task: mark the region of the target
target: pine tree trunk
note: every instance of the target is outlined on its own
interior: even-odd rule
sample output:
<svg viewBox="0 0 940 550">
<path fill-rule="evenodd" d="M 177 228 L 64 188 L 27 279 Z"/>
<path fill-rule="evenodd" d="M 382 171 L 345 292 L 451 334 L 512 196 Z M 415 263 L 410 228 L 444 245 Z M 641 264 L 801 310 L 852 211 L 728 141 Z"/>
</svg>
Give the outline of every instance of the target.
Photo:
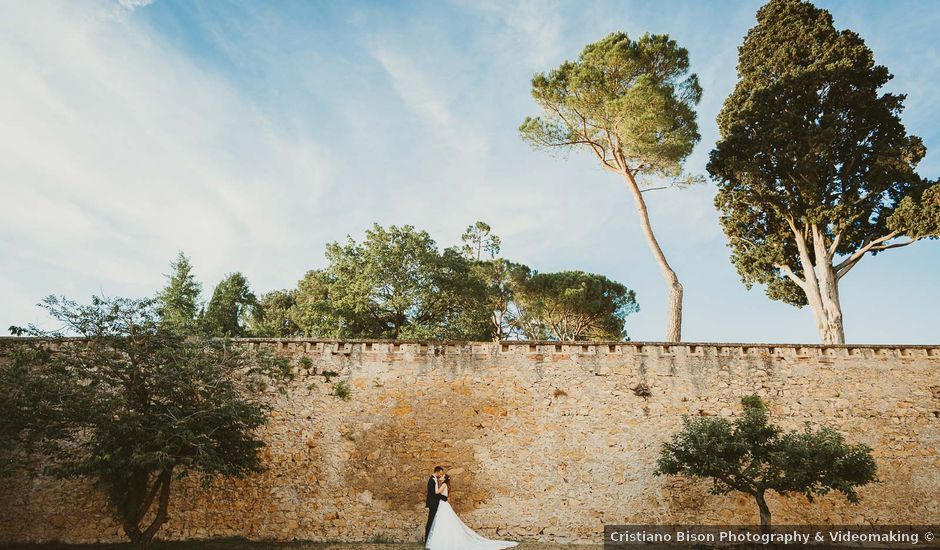
<svg viewBox="0 0 940 550">
<path fill-rule="evenodd" d="M 668 291 L 668 308 L 665 341 L 670 342 L 681 342 L 682 309 L 683 289 L 674 271 L 669 264 L 653 232 L 647 208 L 645 201 L 633 175 L 629 170 L 625 170 L 624 175 L 635 201 L 635 205 L 640 219 L 641 225 L 649 247 L 661 269 Z"/>
</svg>

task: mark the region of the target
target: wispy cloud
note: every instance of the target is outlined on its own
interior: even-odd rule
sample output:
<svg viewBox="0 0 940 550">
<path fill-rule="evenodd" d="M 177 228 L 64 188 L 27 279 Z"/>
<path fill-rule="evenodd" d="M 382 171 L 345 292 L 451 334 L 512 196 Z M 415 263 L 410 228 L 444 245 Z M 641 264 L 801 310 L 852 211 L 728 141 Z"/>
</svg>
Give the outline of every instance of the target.
<svg viewBox="0 0 940 550">
<path fill-rule="evenodd" d="M 97 290 L 100 285 L 131 294 L 147 294 L 160 284 L 160 273 L 178 248 L 192 254 L 209 281 L 232 269 L 253 269 L 255 277 L 271 280 L 273 270 L 257 260 L 261 254 L 304 247 L 306 215 L 324 191 L 330 162 L 305 135 L 292 135 L 269 121 L 253 104 L 219 78 L 205 72 L 126 20 L 102 19 L 82 10 L 84 4 L 4 3 L 0 9 L 0 115 L 5 122 L 0 138 L 0 263 L 4 271 L 28 264 L 45 273 L 41 265 L 52 265 L 59 278 L 86 282 L 84 290 Z M 46 280 L 45 291 L 57 291 L 67 285 Z M 3 311 L 13 317 L 21 311 Z"/>
<path fill-rule="evenodd" d="M 499 39 L 500 47 L 512 49 L 507 51 L 519 52 L 532 65 L 543 66 L 555 60 L 562 52 L 563 43 L 562 39 L 563 23 L 558 3 L 545 0 L 523 0 L 516 2 L 504 2 L 496 0 L 461 0 L 460 5 L 467 9 L 480 11 L 501 22 L 503 36 Z"/>
<path fill-rule="evenodd" d="M 371 52 L 387 73 L 395 90 L 408 108 L 412 111 L 444 142 L 466 154 L 475 155 L 487 153 L 488 145 L 484 137 L 473 129 L 473 124 L 466 120 L 462 120 L 454 114 L 446 95 L 442 90 L 444 83 L 434 81 L 431 76 L 432 72 L 424 70 L 415 64 L 410 57 L 385 46 L 376 46 Z"/>
</svg>

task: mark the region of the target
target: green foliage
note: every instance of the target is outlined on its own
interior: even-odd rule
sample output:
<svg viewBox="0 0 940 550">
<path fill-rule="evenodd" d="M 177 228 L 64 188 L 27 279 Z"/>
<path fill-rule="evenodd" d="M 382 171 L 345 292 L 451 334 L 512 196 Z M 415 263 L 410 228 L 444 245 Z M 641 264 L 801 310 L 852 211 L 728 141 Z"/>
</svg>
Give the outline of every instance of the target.
<svg viewBox="0 0 940 550">
<path fill-rule="evenodd" d="M 63 298 L 48 297 L 42 305 L 64 328 L 58 332 L 45 332 L 31 326 L 23 333 L 44 338 L 45 342 L 26 341 L 0 361 L 0 384 L 9 388 L 12 382 L 20 386 L 12 395 L 2 398 L 3 436 L 20 442 L 20 449 L 37 450 L 47 461 L 45 473 L 63 478 L 83 476 L 91 479 L 108 494 L 113 512 L 132 541 L 147 544 L 167 518 L 171 479 L 189 474 L 239 476 L 261 470 L 259 451 L 264 444 L 255 431 L 265 423 L 268 406 L 262 391 L 270 384 L 280 384 L 292 377 L 288 361 L 246 351 L 223 340 L 183 334 L 166 326 L 155 301 L 95 298 L 86 306 Z M 146 516 L 150 524 L 142 526 Z"/>
<path fill-rule="evenodd" d="M 184 333 L 195 333 L 198 329 L 198 315 L 200 306 L 199 302 L 202 289 L 201 285 L 194 277 L 190 260 L 180 251 L 175 261 L 171 262 L 171 274 L 167 275 L 168 283 L 156 296 L 158 303 L 158 311 L 163 323 L 169 328 Z"/>
<path fill-rule="evenodd" d="M 469 226 L 462 236 L 464 244 L 462 251 L 465 257 L 471 260 L 482 261 L 484 253 L 488 254 L 491 260 L 500 252 L 501 239 L 497 236 L 493 234 L 489 225 L 482 221 L 478 221 L 473 225 Z"/>
<path fill-rule="evenodd" d="M 302 336 L 302 331 L 295 322 L 292 308 L 296 305 L 296 290 L 276 290 L 263 294 L 250 310 L 248 322 L 248 333 L 256 337 L 269 337 L 288 338 Z"/>
<path fill-rule="evenodd" d="M 247 320 L 249 313 L 257 304 L 257 299 L 250 289 L 247 279 L 240 273 L 235 272 L 229 275 L 216 286 L 209 302 L 201 317 L 201 325 L 207 335 L 221 337 L 242 337 L 248 335 L 247 326 Z"/>
<path fill-rule="evenodd" d="M 940 178 L 919 193 L 915 192 L 909 194 L 900 200 L 897 207 L 887 220 L 887 225 L 889 229 L 914 239 L 928 238 L 933 239 L 940 237 Z"/>
<path fill-rule="evenodd" d="M 310 270 L 299 282 L 295 294 L 295 303 L 290 313 L 291 320 L 295 323 L 303 336 L 309 337 L 332 338 L 347 338 L 357 334 L 364 338 L 368 332 L 365 326 L 350 324 L 358 320 L 345 318 L 334 306 L 330 294 L 330 289 L 334 282 L 332 277 L 323 270 Z"/>
<path fill-rule="evenodd" d="M 834 256 L 849 256 L 849 261 L 838 266 L 836 280 L 858 261 L 850 255 L 891 248 L 890 239 L 906 236 L 913 240 L 940 234 L 937 203 L 938 183 L 925 181 L 914 172 L 926 151 L 919 137 L 908 135 L 900 120 L 905 95 L 879 92 L 892 77 L 886 67 L 875 64 L 873 53 L 856 33 L 849 30 L 836 31 L 830 13 L 802 0 L 771 0 L 757 12 L 757 25 L 749 31 L 739 51 L 738 82 L 718 117 L 720 138 L 710 156 L 708 170 L 720 188 L 715 200 L 732 252 L 732 260 L 747 287 L 756 283 L 766 285 L 768 297 L 798 306 L 807 304 L 806 290 L 785 273 L 784 265 L 800 279 L 815 277 L 800 256 L 798 240 L 810 240 L 810 255 L 815 241 L 831 257 L 815 252 L 815 265 L 830 265 Z"/>
<path fill-rule="evenodd" d="M 305 356 L 300 358 L 299 362 L 302 369 L 308 374 L 316 374 L 316 369 L 314 365 L 312 360 L 308 357 Z"/>
<path fill-rule="evenodd" d="M 624 338 L 623 318 L 637 309 L 633 292 L 601 276 L 577 272 L 537 275 L 528 267 L 496 256 L 502 243 L 485 222 L 477 222 L 466 230 L 462 252 L 453 247 L 440 251 L 429 235 L 410 226 L 383 228 L 375 224 L 361 243 L 349 238 L 345 245 L 334 243 L 327 246 L 328 268 L 308 271 L 295 289 L 271 291 L 256 299 L 242 273 L 230 274 L 215 287 L 211 300 L 197 316 L 199 285 L 192 275 L 190 261 L 180 253 L 168 286 L 158 294 L 157 303 L 164 327 L 185 334 L 225 337 L 278 337 L 433 339 L 471 340 L 525 338 L 541 339 Z M 526 300 L 527 317 L 523 318 L 519 300 Z M 564 296 L 548 296 L 556 290 Z M 488 253 L 490 259 L 478 259 Z"/>
<path fill-rule="evenodd" d="M 696 75 L 689 73 L 688 52 L 667 36 L 645 34 L 637 40 L 631 39 L 620 31 L 585 47 L 577 61 L 567 61 L 552 71 L 535 75 L 532 81 L 532 95 L 543 110 L 543 116 L 525 119 L 520 129 L 523 138 L 537 148 L 588 148 L 607 166 L 619 170 L 627 168 L 633 173 L 673 177 L 681 176 L 681 163 L 688 156 L 699 138 L 695 109 L 702 92 Z"/>
<path fill-rule="evenodd" d="M 326 254 L 330 264 L 323 276 L 332 315 L 340 319 L 340 332 L 347 337 L 430 339 L 488 339 L 490 335 L 489 313 L 486 309 L 486 287 L 467 260 L 455 249 L 449 248 L 439 252 L 435 243 L 426 232 L 416 230 L 410 226 L 384 228 L 376 224 L 366 232 L 365 242 L 359 243 L 350 238 L 344 246 L 337 243 L 328 245 Z"/>
<path fill-rule="evenodd" d="M 567 341 L 590 340 L 619 340 L 627 337 L 623 326 L 626 316 L 639 310 L 635 297 L 635 293 L 624 286 L 601 275 L 585 273 L 580 271 L 563 271 L 565 272 L 535 274 L 523 279 L 516 290 L 514 298 L 519 313 L 515 322 L 530 339 L 549 339 Z"/>
<path fill-rule="evenodd" d="M 523 284 L 532 275 L 532 270 L 525 265 L 512 262 L 503 258 L 497 258 L 490 260 L 478 261 L 473 264 L 473 268 L 486 285 L 489 308 L 491 312 L 491 325 L 493 336 L 496 340 L 524 337 L 523 328 L 519 321 L 519 313 L 515 299 Z"/>
<path fill-rule="evenodd" d="M 332 394 L 333 395 L 347 402 L 350 398 L 350 388 L 347 382 L 341 381 L 334 386 Z"/>
<path fill-rule="evenodd" d="M 857 487 L 876 481 L 876 466 L 869 447 L 863 444 L 848 445 L 840 433 L 826 426 L 814 432 L 808 423 L 802 431 L 786 432 L 769 422 L 767 407 L 757 395 L 742 397 L 743 413 L 732 422 L 722 418 L 683 416 L 683 429 L 662 445 L 660 456 L 657 462 L 656 475 L 679 475 L 712 480 L 712 494 L 726 494 L 736 491 L 754 496 L 762 508 L 762 522 L 771 516 L 763 497 L 766 490 L 772 490 L 782 495 L 801 493 L 809 499 L 836 490 L 844 494 L 849 501 L 858 502 Z"/>
<path fill-rule="evenodd" d="M 35 375 L 30 365 L 48 360 L 50 350 L 14 343 L 0 344 L 0 478 L 21 470 L 34 473 L 35 464 L 30 458 L 30 453 L 35 451 L 35 447 L 41 436 L 39 429 L 44 419 L 50 417 L 50 411 L 45 410 L 54 403 L 57 397 L 55 389 L 44 382 L 43 378 Z"/>
</svg>

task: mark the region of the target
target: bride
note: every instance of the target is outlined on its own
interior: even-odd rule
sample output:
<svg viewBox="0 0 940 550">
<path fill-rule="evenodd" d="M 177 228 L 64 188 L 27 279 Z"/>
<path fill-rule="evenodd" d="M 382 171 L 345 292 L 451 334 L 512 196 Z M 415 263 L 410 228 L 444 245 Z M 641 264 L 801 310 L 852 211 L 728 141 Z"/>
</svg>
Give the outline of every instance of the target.
<svg viewBox="0 0 940 550">
<path fill-rule="evenodd" d="M 435 491 L 440 500 L 437 511 L 430 529 L 425 547 L 429 550 L 497 550 L 517 546 L 517 542 L 487 539 L 478 534 L 464 524 L 456 514 L 448 502 L 449 482 L 449 475 L 444 475 L 442 480 L 435 479 L 436 487 Z"/>
</svg>

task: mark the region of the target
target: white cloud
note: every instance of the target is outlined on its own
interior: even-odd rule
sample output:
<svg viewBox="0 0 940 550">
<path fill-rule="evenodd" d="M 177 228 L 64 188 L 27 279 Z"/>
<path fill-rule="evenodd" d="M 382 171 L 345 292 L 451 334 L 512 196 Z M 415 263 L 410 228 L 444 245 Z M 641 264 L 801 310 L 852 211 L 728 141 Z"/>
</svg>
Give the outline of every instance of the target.
<svg viewBox="0 0 940 550">
<path fill-rule="evenodd" d="M 300 230 L 325 190 L 329 164 L 309 138 L 284 131 L 220 79 L 206 72 L 126 19 L 102 18 L 78 4 L 0 3 L 0 117 L 5 123 L 0 138 L 0 272 L 40 270 L 50 265 L 60 276 L 28 298 L 29 304 L 78 280 L 80 290 L 148 294 L 161 283 L 160 274 L 179 248 L 188 252 L 208 282 L 227 272 L 254 265 L 253 276 L 262 281 L 281 281 L 283 275 L 263 266 L 260 256 L 304 248 L 307 236 Z M 13 310 L 4 308 L 2 322 L 12 322 L 31 314 L 4 300 Z"/>
<path fill-rule="evenodd" d="M 423 69 L 415 64 L 411 58 L 384 46 L 377 46 L 372 52 L 389 76 L 394 88 L 408 108 L 421 118 L 442 141 L 465 154 L 476 155 L 487 153 L 488 145 L 481 133 L 473 131 L 472 126 L 467 120 L 462 120 L 455 115 L 448 101 L 444 83 L 434 81 L 430 76 L 435 73 Z"/>
<path fill-rule="evenodd" d="M 494 0 L 470 0 L 459 2 L 466 8 L 478 10 L 500 20 L 506 33 L 501 42 L 503 48 L 513 44 L 512 51 L 520 51 L 532 65 L 540 67 L 555 61 L 561 52 L 563 23 L 557 3 L 544 0 L 522 0 L 510 3 Z"/>
</svg>

